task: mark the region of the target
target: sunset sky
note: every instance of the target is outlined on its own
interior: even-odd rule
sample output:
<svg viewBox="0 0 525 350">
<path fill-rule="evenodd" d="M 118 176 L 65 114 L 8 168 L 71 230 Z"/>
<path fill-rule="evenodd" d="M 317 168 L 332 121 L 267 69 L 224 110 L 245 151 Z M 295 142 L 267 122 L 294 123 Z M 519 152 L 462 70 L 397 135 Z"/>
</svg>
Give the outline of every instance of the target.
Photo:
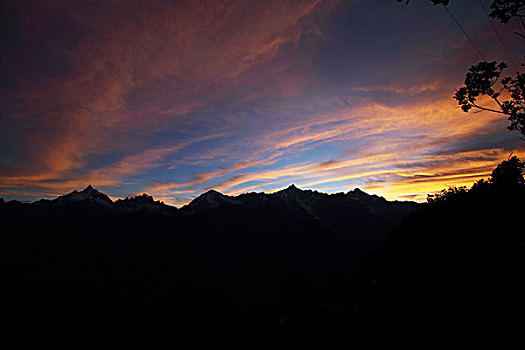
<svg viewBox="0 0 525 350">
<path fill-rule="evenodd" d="M 435 6 L 428 0 L 413 0 L 407 5 L 391 0 L 300 0 L 151 1 L 125 0 L 87 1 L 14 1 L 2 1 L 0 44 L 0 198 L 32 201 L 56 196 L 91 185 L 114 198 L 146 193 L 179 207 L 209 188 L 233 195 L 245 192 L 275 191 L 290 185 L 332 193 L 358 188 L 394 200 L 424 200 L 427 194 L 450 186 L 469 185 L 481 177 L 487 177 L 496 165 L 513 153 L 525 159 L 525 143 L 517 132 L 509 132 L 507 119 L 491 113 L 464 114 L 451 96 L 462 84 L 467 68 L 482 58 L 441 5 Z M 450 10 L 488 60 L 509 60 L 478 0 L 451 0 Z M 519 30 L 518 23 L 501 24 L 494 22 L 516 66 L 523 63 L 523 40 L 511 32 Z"/>
</svg>

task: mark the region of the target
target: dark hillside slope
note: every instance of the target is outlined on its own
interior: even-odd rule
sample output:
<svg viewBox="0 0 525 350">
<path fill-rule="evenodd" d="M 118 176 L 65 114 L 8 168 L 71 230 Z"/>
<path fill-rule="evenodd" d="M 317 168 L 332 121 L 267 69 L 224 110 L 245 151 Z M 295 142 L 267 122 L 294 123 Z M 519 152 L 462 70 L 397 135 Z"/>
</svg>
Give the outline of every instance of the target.
<svg viewBox="0 0 525 350">
<path fill-rule="evenodd" d="M 204 194 L 189 205 L 178 210 L 170 209 L 146 196 L 113 202 L 91 188 L 65 196 L 59 201 L 48 201 L 25 204 L 10 202 L 2 204 L 1 217 L 4 227 L 0 236 L 1 261 L 0 270 L 6 286 L 3 290 L 3 308 L 12 322 L 12 329 L 51 332 L 56 329 L 73 334 L 98 331 L 131 332 L 150 334 L 170 334 L 177 328 L 177 335 L 215 341 L 233 338 L 241 327 L 246 337 L 269 332 L 277 336 L 284 323 L 289 324 L 291 309 L 309 309 L 322 302 L 321 290 L 335 279 L 349 282 L 360 261 L 366 252 L 378 246 L 394 225 L 415 208 L 413 203 L 388 201 L 357 190 L 333 195 L 300 190 L 294 187 L 273 194 L 255 193 L 232 197 L 213 192 Z"/>
<path fill-rule="evenodd" d="M 499 165 L 488 181 L 480 181 L 469 190 L 463 189 L 444 191 L 398 227 L 380 250 L 366 259 L 356 278 L 355 303 L 359 306 L 362 316 L 379 328 L 377 320 L 384 320 L 384 329 L 390 329 L 402 337 L 412 333 L 439 335 L 443 339 L 454 334 L 485 336 L 497 334 L 520 335 L 524 325 L 523 316 L 525 309 L 525 228 L 523 220 L 525 211 L 525 183 L 522 176 L 503 179 L 497 172 L 517 161 L 512 159 Z"/>
</svg>

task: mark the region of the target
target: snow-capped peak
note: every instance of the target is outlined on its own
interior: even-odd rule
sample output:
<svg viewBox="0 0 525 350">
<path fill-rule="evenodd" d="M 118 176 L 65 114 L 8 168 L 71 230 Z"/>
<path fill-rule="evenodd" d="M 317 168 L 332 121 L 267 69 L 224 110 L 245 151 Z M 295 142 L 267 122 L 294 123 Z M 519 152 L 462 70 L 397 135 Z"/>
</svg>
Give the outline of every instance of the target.
<svg viewBox="0 0 525 350">
<path fill-rule="evenodd" d="M 61 204 L 76 202 L 89 202 L 105 207 L 110 207 L 113 203 L 111 199 L 106 195 L 100 192 L 94 188 L 89 184 L 84 190 L 80 191 L 74 191 L 70 193 L 63 196 L 57 197 L 54 201 Z"/>
<path fill-rule="evenodd" d="M 233 205 L 234 204 L 239 204 L 239 201 L 232 197 L 221 193 L 215 190 L 211 189 L 206 192 L 202 194 L 189 203 L 186 207 L 193 210 L 197 209 L 198 210 L 202 209 L 206 210 L 216 208 L 222 205 L 227 204 Z"/>
</svg>

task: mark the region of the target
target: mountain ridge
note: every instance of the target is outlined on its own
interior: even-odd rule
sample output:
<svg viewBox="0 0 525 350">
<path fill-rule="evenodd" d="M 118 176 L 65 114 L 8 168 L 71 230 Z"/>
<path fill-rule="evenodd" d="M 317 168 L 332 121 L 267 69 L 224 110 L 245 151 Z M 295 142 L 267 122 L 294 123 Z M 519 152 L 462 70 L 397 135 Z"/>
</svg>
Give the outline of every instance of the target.
<svg viewBox="0 0 525 350">
<path fill-rule="evenodd" d="M 89 185 L 81 191 L 75 190 L 71 192 L 57 197 L 53 199 L 42 199 L 31 202 L 23 202 L 16 200 L 5 201 L 3 198 L 0 198 L 2 206 L 11 204 L 24 205 L 43 205 L 53 203 L 58 206 L 62 206 L 73 203 L 86 202 L 102 207 L 109 208 L 112 204 L 118 207 L 124 207 L 129 211 L 133 211 L 130 206 L 137 204 L 164 206 L 176 210 L 187 208 L 195 209 L 201 207 L 205 207 L 205 209 L 213 209 L 225 204 L 228 205 L 243 204 L 249 198 L 259 197 L 259 199 L 266 198 L 296 199 L 301 196 L 306 197 L 318 198 L 322 197 L 326 198 L 344 196 L 357 200 L 364 200 L 381 201 L 391 203 L 406 203 L 414 204 L 417 202 L 409 201 L 388 201 L 383 197 L 373 194 L 368 194 L 357 187 L 347 192 L 327 193 L 314 190 L 304 190 L 299 188 L 293 184 L 288 187 L 272 193 L 260 192 L 248 192 L 233 196 L 224 194 L 214 189 L 210 189 L 196 197 L 189 203 L 180 207 L 172 206 L 161 201 L 155 200 L 153 196 L 143 193 L 141 195 L 131 196 L 113 201 L 109 196 Z"/>
<path fill-rule="evenodd" d="M 151 319 L 164 320 L 160 315 L 179 315 L 195 295 L 201 295 L 187 311 L 199 308 L 197 314 L 224 314 L 223 309 L 216 309 L 216 293 L 208 300 L 209 291 L 220 291 L 220 298 L 232 296 L 234 304 L 224 299 L 225 312 L 233 312 L 246 306 L 261 319 L 282 319 L 290 310 L 284 301 L 298 298 L 295 278 L 310 281 L 321 294 L 334 283 L 350 280 L 366 254 L 380 246 L 389 232 L 415 209 L 415 203 L 392 202 L 355 190 L 333 194 L 298 189 L 295 185 L 273 193 L 247 193 L 236 196 L 228 196 L 214 190 L 207 191 L 179 210 L 144 194 L 114 201 L 91 186 L 54 199 L 25 204 L 18 202 L 0 203 L 0 218 L 6 227 L 0 235 L 0 251 L 6 258 L 5 271 L 17 271 L 17 276 L 30 276 L 37 287 L 13 289 L 12 296 L 24 295 L 20 291 L 32 290 L 47 291 L 48 285 L 69 288 L 73 302 L 62 310 L 75 310 L 86 303 L 83 294 L 96 295 L 100 292 L 114 305 L 125 303 L 135 314 L 137 309 L 146 310 L 142 316 L 148 326 Z M 36 305 L 49 305 L 48 298 L 61 305 L 63 292 L 59 289 L 29 307 L 32 311 Z M 57 318 L 68 321 L 71 317 L 66 314 Z M 180 317 L 186 323 L 191 312 Z M 23 305 L 34 298 L 25 296 Z M 162 326 L 160 321 L 152 327 Z M 140 308 L 135 308 L 138 299 Z"/>
<path fill-rule="evenodd" d="M 157 201 L 151 196 L 146 194 L 113 201 L 108 196 L 89 185 L 82 191 L 74 191 L 51 200 L 44 199 L 31 203 L 24 203 L 13 201 L 0 203 L 0 211 L 3 215 L 27 218 L 53 216 L 61 219 L 104 216 L 109 217 L 128 216 L 147 216 L 164 217 L 168 220 L 174 219 L 176 222 L 201 220 L 220 225 L 243 222 L 248 226 L 251 223 L 241 217 L 254 218 L 263 222 L 286 221 L 308 222 L 336 232 L 343 232 L 349 229 L 361 231 L 383 232 L 383 230 L 370 229 L 376 225 L 389 227 L 416 209 L 419 204 L 412 202 L 389 201 L 382 197 L 368 194 L 357 188 L 349 191 L 331 194 L 310 190 L 302 190 L 293 185 L 273 193 L 255 192 L 245 193 L 235 196 L 226 195 L 212 189 L 206 191 L 186 205 L 179 208 Z M 381 241 L 383 233 L 374 238 L 374 234 L 367 235 L 368 239 Z"/>
</svg>

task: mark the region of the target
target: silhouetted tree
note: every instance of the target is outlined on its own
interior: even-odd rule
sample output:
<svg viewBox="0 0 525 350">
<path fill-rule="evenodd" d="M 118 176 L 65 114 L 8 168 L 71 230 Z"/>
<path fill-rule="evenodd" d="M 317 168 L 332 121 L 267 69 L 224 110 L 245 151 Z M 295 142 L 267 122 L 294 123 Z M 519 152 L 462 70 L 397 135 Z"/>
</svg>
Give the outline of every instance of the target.
<svg viewBox="0 0 525 350">
<path fill-rule="evenodd" d="M 525 136 L 525 76 L 518 71 L 515 77 L 509 76 L 502 77 L 503 70 L 509 67 L 503 62 L 491 62 L 483 61 L 470 67 L 465 78 L 464 86 L 457 90 L 454 96 L 463 111 L 467 113 L 472 110 L 493 112 L 507 116 L 510 123 L 509 130 L 516 130 Z M 490 7 L 492 11 L 489 16 L 503 23 L 507 23 L 513 18 L 518 18 L 525 32 L 525 0 L 494 0 Z M 477 100 L 481 96 L 489 96 L 495 104 L 494 106 L 480 105 Z M 431 0 L 433 4 L 446 6 L 449 4 L 449 0 Z M 516 32 L 514 33 L 525 39 L 525 34 Z M 404 0 L 395 0 L 400 3 Z"/>
<path fill-rule="evenodd" d="M 525 0 L 494 0 L 490 7 L 492 10 L 489 15 L 503 23 L 507 23 L 513 18 L 518 18 L 521 22 L 524 29 L 525 29 L 525 23 L 524 19 L 525 15 Z M 440 5 L 447 6 L 451 0 L 429 0 L 435 5 Z M 408 4 L 410 0 L 395 0 L 400 3 L 405 1 L 405 4 Z"/>
<path fill-rule="evenodd" d="M 454 339 L 464 336 L 470 341 L 484 331 L 499 335 L 505 332 L 520 334 L 523 324 L 516 322 L 516 315 L 522 315 L 525 310 L 525 287 L 523 250 L 525 239 L 522 217 L 525 209 L 525 182 L 523 178 L 524 163 L 516 157 L 510 157 L 495 168 L 489 180 L 480 180 L 471 188 L 454 188 L 443 191 L 426 204 L 396 227 L 383 246 L 364 261 L 353 283 L 356 303 L 362 319 L 373 319 L 375 334 L 382 334 L 377 320 L 389 320 L 384 329 L 411 337 L 417 334 L 424 334 L 423 338 L 442 337 Z"/>
<path fill-rule="evenodd" d="M 525 0 L 494 0 L 493 4 L 489 7 L 493 10 L 490 14 L 491 17 L 497 19 L 503 23 L 508 23 L 511 19 L 515 17 L 519 19 L 521 23 L 523 28 L 525 29 L 524 15 L 525 15 Z M 522 36 L 522 34 L 518 34 Z"/>
<path fill-rule="evenodd" d="M 492 171 L 491 177 L 489 180 L 492 185 L 496 187 L 509 188 L 513 188 L 525 185 L 525 180 L 523 174 L 525 167 L 525 162 L 520 162 L 520 158 L 514 156 L 505 161 L 504 161 L 497 166 L 497 168 Z"/>
<path fill-rule="evenodd" d="M 460 187 L 449 187 L 448 189 L 444 189 L 437 193 L 433 194 L 428 194 L 427 197 L 427 202 L 432 203 L 436 203 L 458 198 L 465 195 L 468 191 L 468 190 L 465 185 Z"/>
<path fill-rule="evenodd" d="M 472 108 L 502 114 L 507 116 L 511 123 L 508 130 L 519 130 L 525 137 L 525 75 L 517 72 L 516 78 L 508 77 L 501 78 L 502 72 L 507 66 L 504 62 L 498 63 L 496 61 L 490 62 L 483 61 L 469 68 L 465 80 L 465 86 L 456 91 L 454 97 L 458 102 L 464 112 L 469 112 Z M 477 98 L 481 96 L 489 96 L 496 104 L 494 108 L 478 105 Z"/>
<path fill-rule="evenodd" d="M 498 195 L 507 195 L 510 193 L 519 196 L 520 192 L 525 191 L 525 180 L 523 174 L 525 170 L 525 162 L 521 162 L 517 156 L 511 156 L 509 159 L 502 162 L 493 170 L 488 180 L 482 179 L 477 182 L 469 190 L 466 186 L 458 187 L 452 187 L 443 190 L 435 194 L 429 194 L 427 197 L 427 203 L 441 203 L 466 199 L 479 194 L 485 196 L 490 193 Z"/>
</svg>

